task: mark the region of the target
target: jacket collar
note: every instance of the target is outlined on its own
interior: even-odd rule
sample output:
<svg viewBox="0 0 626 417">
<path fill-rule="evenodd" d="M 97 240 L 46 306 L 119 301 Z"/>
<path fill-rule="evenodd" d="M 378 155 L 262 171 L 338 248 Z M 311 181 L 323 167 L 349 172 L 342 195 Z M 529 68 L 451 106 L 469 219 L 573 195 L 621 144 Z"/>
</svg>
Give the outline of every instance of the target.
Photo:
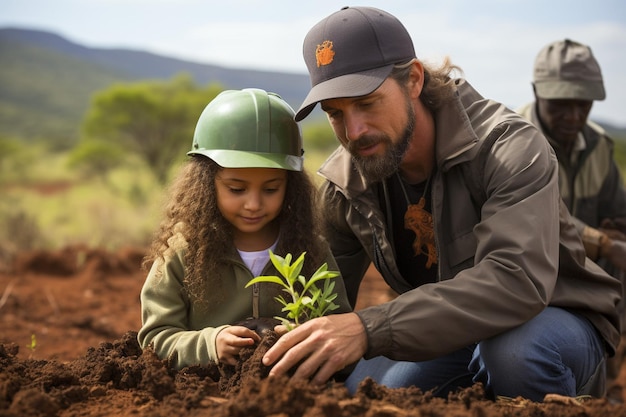
<svg viewBox="0 0 626 417">
<path fill-rule="evenodd" d="M 436 159 L 437 165 L 442 171 L 446 171 L 453 165 L 471 158 L 465 156 L 467 151 L 473 148 L 478 141 L 477 136 L 473 129 L 469 114 L 470 107 L 475 106 L 476 100 L 484 100 L 473 88 L 469 83 L 462 79 L 458 79 L 454 81 L 457 86 L 456 98 L 445 105 L 435 114 L 436 138 L 435 137 L 436 149 Z"/>
</svg>

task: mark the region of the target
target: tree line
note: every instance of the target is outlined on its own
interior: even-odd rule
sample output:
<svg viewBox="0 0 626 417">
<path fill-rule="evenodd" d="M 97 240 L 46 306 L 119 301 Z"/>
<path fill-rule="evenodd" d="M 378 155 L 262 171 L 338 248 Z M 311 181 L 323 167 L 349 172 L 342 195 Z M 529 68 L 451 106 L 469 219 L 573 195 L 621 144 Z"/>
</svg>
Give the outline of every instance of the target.
<svg viewBox="0 0 626 417">
<path fill-rule="evenodd" d="M 137 157 L 145 164 L 158 182 L 163 185 L 167 182 L 170 169 L 175 163 L 183 159 L 190 146 L 197 120 L 205 106 L 225 88 L 216 83 L 205 86 L 197 85 L 189 75 L 180 74 L 167 81 L 160 80 L 125 83 L 116 83 L 94 94 L 81 125 L 79 142 L 68 152 L 67 163 L 70 168 L 79 172 L 85 178 L 98 178 L 105 181 L 109 172 L 127 163 L 130 156 Z M 0 175 L 9 171 L 20 172 L 31 162 L 32 155 L 22 141 L 0 138 Z M 309 124 L 305 130 L 306 150 L 329 153 L 338 145 L 327 122 L 323 121 L 315 124 Z M 626 147 L 617 140 L 616 156 L 622 172 L 626 172 Z"/>
</svg>

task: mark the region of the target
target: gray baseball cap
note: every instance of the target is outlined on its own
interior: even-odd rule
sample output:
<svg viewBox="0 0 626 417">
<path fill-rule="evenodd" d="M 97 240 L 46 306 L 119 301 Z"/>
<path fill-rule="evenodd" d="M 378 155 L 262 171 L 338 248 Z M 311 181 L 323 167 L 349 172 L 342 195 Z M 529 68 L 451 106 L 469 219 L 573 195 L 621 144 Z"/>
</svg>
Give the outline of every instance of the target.
<svg viewBox="0 0 626 417">
<path fill-rule="evenodd" d="M 590 47 L 568 39 L 564 39 L 545 46 L 536 57 L 534 68 L 534 83 L 536 95 L 540 98 L 549 99 L 604 100 L 606 96 L 600 67 L 593 55 Z"/>
<path fill-rule="evenodd" d="M 407 62 L 416 57 L 412 40 L 406 29 L 398 19 L 385 11 L 369 7 L 345 7 L 317 23 L 306 35 L 303 45 L 303 56 L 309 72 L 312 88 L 295 116 L 296 122 L 304 119 L 313 109 L 317 103 L 323 100 L 334 98 L 363 96 L 369 94 L 378 88 L 392 71 L 394 64 Z"/>
</svg>

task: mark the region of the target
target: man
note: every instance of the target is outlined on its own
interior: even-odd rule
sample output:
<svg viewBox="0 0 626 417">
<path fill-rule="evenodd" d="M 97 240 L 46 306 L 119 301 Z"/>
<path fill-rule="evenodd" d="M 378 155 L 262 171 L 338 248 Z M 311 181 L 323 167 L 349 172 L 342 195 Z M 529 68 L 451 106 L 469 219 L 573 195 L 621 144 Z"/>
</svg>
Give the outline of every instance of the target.
<svg viewBox="0 0 626 417">
<path fill-rule="evenodd" d="M 593 54 L 590 47 L 568 39 L 549 43 L 540 51 L 535 60 L 533 86 L 535 100 L 517 111 L 542 130 L 554 149 L 559 163 L 559 183 L 560 193 L 572 216 L 583 241 L 587 256 L 596 262 L 608 272 L 623 282 L 626 262 L 626 194 L 619 169 L 613 158 L 613 143 L 601 127 L 587 119 L 594 100 L 603 100 L 606 96 L 600 67 Z M 623 297 L 619 309 L 623 318 Z"/>
<path fill-rule="evenodd" d="M 619 321 L 615 309 L 620 297 L 620 283 L 585 257 L 582 243 L 559 197 L 557 161 L 548 143 L 535 127 L 501 104 L 482 98 L 465 80 L 448 77 L 455 68 L 446 62 L 440 69 L 427 67 L 415 57 L 413 43 L 406 29 L 393 15 L 370 7 L 343 8 L 315 25 L 305 37 L 303 51 L 313 87 L 295 117 L 302 121 L 319 102 L 342 146 L 328 158 L 319 173 L 327 179 L 322 189 L 330 242 L 353 306 L 363 274 L 371 261 L 399 296 L 390 302 L 349 313 L 311 320 L 282 336 L 263 358 L 266 365 L 273 365 L 270 375 L 285 374 L 295 366 L 293 378 L 312 378 L 312 383 L 322 384 L 337 370 L 359 361 L 346 383 L 352 392 L 366 375 L 389 387 L 414 385 L 439 395 L 476 381 L 483 381 L 491 394 L 542 400 L 546 393 L 603 395 L 604 355 L 613 353 L 619 341 Z"/>
<path fill-rule="evenodd" d="M 559 164 L 559 183 L 561 196 L 571 213 L 585 245 L 587 256 L 613 266 L 614 275 L 621 276 L 626 264 L 626 246 L 622 241 L 626 240 L 626 194 L 619 169 L 613 158 L 613 143 L 602 128 L 588 119 L 594 100 L 602 100 L 606 97 L 600 68 L 589 46 L 566 39 L 546 45 L 539 53 L 535 61 L 533 88 L 536 102 L 525 105 L 517 111 L 540 128 L 555 150 Z"/>
</svg>

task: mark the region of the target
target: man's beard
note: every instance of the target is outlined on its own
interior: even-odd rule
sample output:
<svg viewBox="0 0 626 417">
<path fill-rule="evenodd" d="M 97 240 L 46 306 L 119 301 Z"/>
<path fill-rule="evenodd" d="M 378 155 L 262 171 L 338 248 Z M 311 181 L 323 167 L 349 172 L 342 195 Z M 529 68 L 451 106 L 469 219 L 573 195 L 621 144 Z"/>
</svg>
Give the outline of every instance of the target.
<svg viewBox="0 0 626 417">
<path fill-rule="evenodd" d="M 351 154 L 356 167 L 364 178 L 367 184 L 372 184 L 384 180 L 396 172 L 407 150 L 415 128 L 415 117 L 412 107 L 407 100 L 407 123 L 401 138 L 394 144 L 389 136 L 385 134 L 373 135 L 365 135 L 354 141 L 349 141 L 347 145 L 347 149 Z M 368 147 L 382 142 L 386 143 L 386 149 L 383 155 L 363 156 L 358 154 L 358 149 Z"/>
</svg>

